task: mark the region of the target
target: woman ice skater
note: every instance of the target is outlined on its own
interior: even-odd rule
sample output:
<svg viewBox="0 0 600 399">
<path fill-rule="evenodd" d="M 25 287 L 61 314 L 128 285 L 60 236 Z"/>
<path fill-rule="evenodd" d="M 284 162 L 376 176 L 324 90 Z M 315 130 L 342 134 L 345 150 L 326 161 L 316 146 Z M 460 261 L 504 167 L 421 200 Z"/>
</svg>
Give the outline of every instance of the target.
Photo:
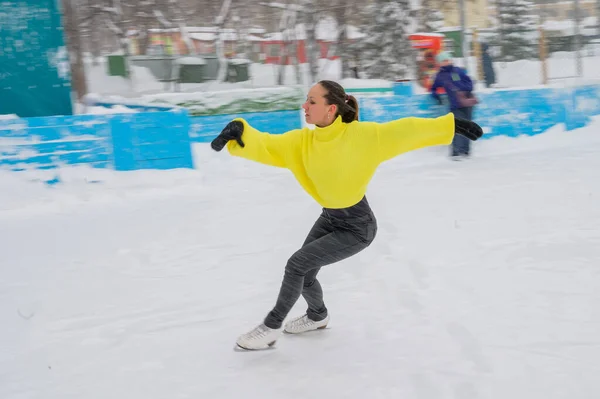
<svg viewBox="0 0 600 399">
<path fill-rule="evenodd" d="M 358 122 L 358 101 L 352 96 L 348 96 L 337 82 L 323 80 L 312 87 L 303 106 L 307 123 L 315 125 L 314 131 L 308 128 L 293 130 L 283 134 L 270 134 L 257 131 L 243 119 L 235 119 L 227 125 L 211 144 L 213 150 L 220 151 L 226 146 L 232 155 L 265 164 L 289 169 L 306 192 L 322 206 L 323 210 L 300 249 L 291 256 L 287 262 L 279 294 L 274 307 L 257 327 L 240 336 L 237 341 L 238 347 L 249 350 L 266 349 L 277 341 L 283 331 L 294 334 L 325 328 L 330 318 L 323 299 L 323 290 L 316 276 L 322 267 L 343 260 L 360 252 L 371 244 L 377 232 L 377 222 L 365 196 L 368 184 L 380 164 L 403 153 L 429 146 L 450 145 L 456 133 L 475 141 L 482 136 L 482 129 L 476 123 L 458 118 L 451 114 L 436 118 L 407 117 L 384 123 Z M 283 324 L 289 312 L 302 294 L 308 305 L 306 313 Z"/>
</svg>

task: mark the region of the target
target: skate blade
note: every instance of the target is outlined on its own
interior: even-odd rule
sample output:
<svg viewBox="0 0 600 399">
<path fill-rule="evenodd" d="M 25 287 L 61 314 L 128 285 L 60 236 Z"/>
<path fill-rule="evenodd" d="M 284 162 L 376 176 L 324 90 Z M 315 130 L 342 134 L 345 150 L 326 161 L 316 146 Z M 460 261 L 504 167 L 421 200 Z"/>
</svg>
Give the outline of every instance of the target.
<svg viewBox="0 0 600 399">
<path fill-rule="evenodd" d="M 234 351 L 239 352 L 253 352 L 270 350 L 274 350 L 276 341 L 271 342 L 273 343 L 268 344 L 268 346 L 264 348 L 260 348 L 254 349 L 245 348 L 236 343 L 234 346 Z"/>
<path fill-rule="evenodd" d="M 309 330 L 301 332 L 290 332 L 284 329 L 283 332 L 284 334 L 291 335 L 297 335 L 309 333 L 314 332 L 318 332 L 316 331 L 328 329 L 326 324 L 325 326 L 322 326 L 312 330 Z"/>
</svg>

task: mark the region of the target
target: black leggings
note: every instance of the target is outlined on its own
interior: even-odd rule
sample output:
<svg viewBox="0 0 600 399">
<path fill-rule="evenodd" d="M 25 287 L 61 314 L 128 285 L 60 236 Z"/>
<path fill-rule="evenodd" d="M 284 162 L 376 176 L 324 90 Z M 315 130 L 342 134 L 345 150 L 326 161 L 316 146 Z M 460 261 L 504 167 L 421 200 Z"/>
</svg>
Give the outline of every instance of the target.
<svg viewBox="0 0 600 399">
<path fill-rule="evenodd" d="M 316 321 L 322 320 L 328 315 L 323 299 L 323 291 L 316 277 L 321 267 L 340 261 L 358 253 L 369 246 L 375 237 L 377 230 L 377 222 L 365 197 L 357 204 L 351 207 L 343 209 L 329 209 L 325 208 L 308 235 L 301 249 L 292 255 L 287 263 L 282 283 L 276 305 L 266 317 L 264 322 L 267 327 L 276 329 L 280 328 L 283 322 L 301 294 L 308 304 L 307 314 L 310 319 Z"/>
</svg>

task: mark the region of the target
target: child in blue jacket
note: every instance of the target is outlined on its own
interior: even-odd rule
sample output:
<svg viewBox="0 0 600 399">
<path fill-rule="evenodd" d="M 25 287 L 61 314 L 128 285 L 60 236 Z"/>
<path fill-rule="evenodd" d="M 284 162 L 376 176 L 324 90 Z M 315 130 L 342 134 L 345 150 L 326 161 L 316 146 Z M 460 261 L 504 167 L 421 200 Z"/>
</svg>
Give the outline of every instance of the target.
<svg viewBox="0 0 600 399">
<path fill-rule="evenodd" d="M 468 96 L 472 96 L 473 86 L 473 82 L 463 69 L 453 65 L 451 56 L 447 52 L 443 52 L 437 55 L 437 62 L 441 65 L 438 73 L 431 88 L 432 96 L 442 105 L 441 99 L 437 91 L 438 88 L 443 88 L 447 95 L 450 105 L 450 111 L 457 117 L 468 120 L 472 120 L 472 107 L 465 107 L 460 105 L 458 92 L 463 92 Z M 464 140 L 457 134 L 452 143 L 452 149 L 451 154 L 453 158 L 470 155 L 470 140 Z"/>
</svg>

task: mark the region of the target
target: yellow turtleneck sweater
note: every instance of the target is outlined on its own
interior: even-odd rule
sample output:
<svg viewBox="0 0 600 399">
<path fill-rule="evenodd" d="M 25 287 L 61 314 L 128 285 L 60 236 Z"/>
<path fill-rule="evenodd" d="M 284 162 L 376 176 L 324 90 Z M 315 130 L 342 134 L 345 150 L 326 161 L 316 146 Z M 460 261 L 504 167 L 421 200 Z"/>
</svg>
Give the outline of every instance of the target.
<svg viewBox="0 0 600 399">
<path fill-rule="evenodd" d="M 289 169 L 307 193 L 313 197 L 322 207 L 336 209 L 349 207 L 359 202 L 366 193 L 367 187 L 379 164 L 403 153 L 425 147 L 450 144 L 454 136 L 454 116 L 450 113 L 444 116 L 436 118 L 426 118 L 408 117 L 385 123 L 361 122 L 344 123 L 339 116 L 331 125 L 321 128 L 317 127 L 313 130 L 306 128 L 290 131 L 283 134 L 272 134 L 260 132 L 249 125 L 244 119 L 238 118 L 244 126 L 242 139 L 246 147 L 239 146 L 235 140 L 229 141 L 227 145 L 229 152 L 233 155 L 265 164 Z"/>
</svg>

